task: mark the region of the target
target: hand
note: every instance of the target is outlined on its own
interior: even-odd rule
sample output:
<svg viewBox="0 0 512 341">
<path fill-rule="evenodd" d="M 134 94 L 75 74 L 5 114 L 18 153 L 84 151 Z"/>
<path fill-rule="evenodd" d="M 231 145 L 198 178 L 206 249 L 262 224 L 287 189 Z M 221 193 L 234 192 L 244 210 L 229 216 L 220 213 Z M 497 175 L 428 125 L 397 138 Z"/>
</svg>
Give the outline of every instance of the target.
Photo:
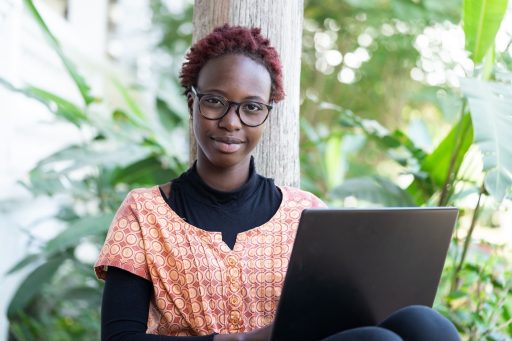
<svg viewBox="0 0 512 341">
<path fill-rule="evenodd" d="M 250 332 L 243 333 L 229 334 L 219 334 L 214 337 L 214 341 L 268 341 L 271 335 L 273 324 L 269 325 L 258 329 L 256 329 Z"/>
<path fill-rule="evenodd" d="M 270 339 L 272 331 L 273 324 L 270 324 L 270 325 L 254 330 L 250 332 L 244 333 L 242 333 L 243 337 L 242 338 L 243 341 L 267 341 Z"/>
</svg>

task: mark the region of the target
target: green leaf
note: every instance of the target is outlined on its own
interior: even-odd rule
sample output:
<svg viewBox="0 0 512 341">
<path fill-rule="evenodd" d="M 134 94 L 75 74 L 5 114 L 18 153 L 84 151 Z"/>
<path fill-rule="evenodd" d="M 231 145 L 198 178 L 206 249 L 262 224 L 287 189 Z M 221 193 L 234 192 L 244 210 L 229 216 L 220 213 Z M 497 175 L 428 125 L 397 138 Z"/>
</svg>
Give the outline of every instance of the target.
<svg viewBox="0 0 512 341">
<path fill-rule="evenodd" d="M 341 185 L 332 190 L 330 196 L 333 198 L 342 200 L 350 196 L 352 196 L 359 200 L 381 206 L 414 206 L 413 200 L 407 192 L 389 180 L 384 178 L 375 176 L 376 177 L 366 177 L 352 178 L 347 180 Z"/>
<path fill-rule="evenodd" d="M 459 290 L 457 290 L 449 293 L 447 297 L 449 300 L 458 299 L 463 297 L 467 297 L 467 293 L 463 291 Z"/>
<path fill-rule="evenodd" d="M 69 222 L 79 218 L 74 208 L 71 206 L 62 205 L 56 215 L 55 218 L 62 221 Z"/>
<path fill-rule="evenodd" d="M 18 271 L 27 266 L 36 262 L 41 259 L 41 256 L 37 254 L 31 254 L 26 256 L 22 259 L 6 272 L 6 275 L 9 275 Z"/>
<path fill-rule="evenodd" d="M 87 114 L 81 109 L 71 102 L 55 94 L 49 92 L 37 87 L 29 86 L 21 90 L 27 95 L 41 102 L 47 106 L 50 110 L 58 116 L 63 118 L 72 123 L 78 126 L 83 122 L 87 122 L 88 120 Z"/>
<path fill-rule="evenodd" d="M 113 213 L 106 213 L 102 215 L 86 217 L 80 219 L 70 224 L 64 231 L 60 233 L 46 244 L 44 250 L 48 254 L 53 254 L 79 244 L 81 240 L 85 237 L 96 235 L 107 231 L 114 215 Z"/>
<path fill-rule="evenodd" d="M 101 305 L 101 291 L 97 288 L 95 288 L 84 286 L 78 287 L 71 288 L 63 292 L 61 297 L 63 300 L 76 301 L 78 300 L 86 302 L 87 306 L 93 307 L 95 306 L 97 307 Z"/>
<path fill-rule="evenodd" d="M 389 152 L 389 156 L 402 165 L 413 165 L 420 162 L 426 156 L 425 152 L 414 143 L 406 134 L 399 130 L 391 132 L 375 120 L 364 119 L 356 115 L 351 110 L 346 110 L 332 103 L 324 102 L 320 106 L 321 109 L 328 110 L 333 110 L 337 112 L 339 116 L 339 125 L 346 127 L 355 128 L 362 131 L 367 137 L 375 141 Z"/>
<path fill-rule="evenodd" d="M 501 201 L 512 192 L 512 111 L 512 86 L 499 83 L 466 78 L 461 80 L 461 89 L 468 100 L 474 127 L 474 141 L 482 151 L 485 175 L 485 188 L 496 200 Z"/>
<path fill-rule="evenodd" d="M 66 165 L 58 171 L 61 176 L 68 172 L 85 167 L 99 167 L 110 168 L 127 165 L 147 156 L 150 151 L 148 149 L 140 147 L 134 144 L 121 145 L 121 146 L 104 143 L 99 141 L 88 146 L 90 148 L 85 148 L 79 145 L 72 145 L 60 150 L 44 159 L 37 164 L 38 169 L 46 169 L 56 164 Z"/>
<path fill-rule="evenodd" d="M 85 80 L 79 73 L 74 65 L 68 57 L 65 54 L 62 49 L 59 42 L 49 29 L 45 22 L 36 8 L 32 0 L 24 0 L 25 5 L 34 18 L 36 22 L 41 29 L 43 33 L 54 50 L 60 58 L 66 69 L 78 88 L 86 105 L 90 104 L 94 101 L 94 97 L 90 93 L 90 87 Z"/>
<path fill-rule="evenodd" d="M 160 121 L 166 130 L 169 131 L 177 127 L 178 126 L 183 124 L 184 120 L 183 116 L 178 113 L 170 107 L 166 101 L 162 99 L 157 97 L 156 102 L 156 107 L 158 116 Z"/>
<path fill-rule="evenodd" d="M 341 182 L 340 181 L 344 178 L 343 174 L 342 159 L 343 156 L 341 152 L 342 150 L 342 135 L 332 135 L 327 141 L 326 145 L 326 149 L 325 153 L 324 160 L 326 166 L 327 180 L 328 188 L 332 188 Z"/>
<path fill-rule="evenodd" d="M 510 310 L 509 307 L 505 304 L 502 309 L 502 317 L 504 321 L 509 321 L 507 328 L 506 328 L 510 336 L 511 334 L 512 336 L 512 315 Z M 512 300 L 512 291 L 509 291 L 509 302 L 511 302 Z"/>
<path fill-rule="evenodd" d="M 43 264 L 38 267 L 28 275 L 18 288 L 10 302 L 7 312 L 8 317 L 11 319 L 31 301 L 41 290 L 46 283 L 50 282 L 57 270 L 64 260 L 61 256 L 58 258 L 52 259 Z"/>
<path fill-rule="evenodd" d="M 115 86 L 120 93 L 128 107 L 129 111 L 125 113 L 133 122 L 141 127 L 147 127 L 146 116 L 133 97 L 130 93 L 129 89 L 127 88 L 120 82 L 116 79 L 112 79 Z"/>
<path fill-rule="evenodd" d="M 41 168 L 37 167 L 30 171 L 29 176 L 29 184 L 21 183 L 34 195 L 52 195 L 56 193 L 66 190 L 61 180 L 61 174 L 57 172 L 52 170 L 44 171 Z"/>
<path fill-rule="evenodd" d="M 450 165 L 453 150 L 457 143 L 457 138 L 459 134 L 464 134 L 460 150 L 455 159 L 455 163 L 452 171 L 457 172 L 462 162 L 465 155 L 471 144 L 472 138 L 471 122 L 469 114 L 465 114 L 457 125 L 454 126 L 448 134 L 441 142 L 432 153 L 425 158 L 421 165 L 421 170 L 428 173 L 435 184 L 440 187 L 444 184 Z"/>
<path fill-rule="evenodd" d="M 472 59 L 475 63 L 480 63 L 487 52 L 493 43 L 507 8 L 507 4 L 508 0 L 464 0 L 463 17 L 463 26 L 466 40 L 465 45 L 466 50 L 469 52 Z"/>
<path fill-rule="evenodd" d="M 138 161 L 123 168 L 118 168 L 113 172 L 112 179 L 112 185 L 122 183 L 139 186 L 150 186 L 156 184 L 167 182 L 179 174 L 173 174 L 173 170 L 165 168 L 160 160 L 154 156 Z"/>
<path fill-rule="evenodd" d="M 471 123 L 471 116 L 468 114 L 464 114 L 461 119 L 450 131 L 431 154 L 427 155 L 420 164 L 420 172 L 415 175 L 415 179 L 406 190 L 415 198 L 415 202 L 420 205 L 426 202 L 434 193 L 442 188 L 449 174 L 450 166 L 453 161 L 453 164 L 450 173 L 457 174 L 464 157 L 472 143 L 473 133 Z M 453 154 L 458 143 L 460 143 L 455 157 Z"/>
<path fill-rule="evenodd" d="M 88 117 L 84 111 L 71 102 L 55 94 L 34 86 L 28 86 L 24 88 L 18 88 L 7 81 L 0 78 L 0 84 L 12 91 L 24 94 L 26 96 L 34 99 L 42 103 L 52 112 L 59 117 L 63 118 L 74 125 L 79 126 L 80 123 L 88 121 Z"/>
</svg>

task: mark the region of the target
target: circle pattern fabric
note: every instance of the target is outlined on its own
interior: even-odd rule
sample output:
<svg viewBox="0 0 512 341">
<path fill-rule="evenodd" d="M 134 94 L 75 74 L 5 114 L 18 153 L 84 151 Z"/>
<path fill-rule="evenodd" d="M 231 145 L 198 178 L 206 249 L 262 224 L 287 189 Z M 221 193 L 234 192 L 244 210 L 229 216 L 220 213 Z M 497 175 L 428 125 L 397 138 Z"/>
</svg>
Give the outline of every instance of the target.
<svg viewBox="0 0 512 341">
<path fill-rule="evenodd" d="M 283 195 L 282 203 L 273 217 L 265 224 L 238 234 L 234 248 L 230 249 L 222 240 L 221 233 L 206 231 L 187 223 L 168 206 L 156 186 L 148 189 L 137 189 L 130 192 L 118 211 L 111 225 L 104 245 L 94 268 L 99 279 L 105 279 L 108 266 L 115 266 L 151 281 L 154 287 L 154 295 L 151 300 L 147 334 L 182 336 L 245 332 L 268 325 L 273 321 L 284 280 L 301 212 L 304 208 L 324 207 L 323 202 L 311 193 L 288 187 L 279 187 Z"/>
</svg>

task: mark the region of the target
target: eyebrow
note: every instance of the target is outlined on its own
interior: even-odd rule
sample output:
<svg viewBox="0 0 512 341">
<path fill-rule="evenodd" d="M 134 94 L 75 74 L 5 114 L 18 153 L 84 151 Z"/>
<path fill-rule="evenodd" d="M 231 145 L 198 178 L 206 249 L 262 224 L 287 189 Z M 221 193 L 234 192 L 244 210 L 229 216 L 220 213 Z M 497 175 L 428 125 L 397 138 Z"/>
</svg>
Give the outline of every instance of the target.
<svg viewBox="0 0 512 341">
<path fill-rule="evenodd" d="M 207 94 L 216 94 L 216 93 L 225 98 L 229 100 L 232 100 L 227 97 L 225 92 L 219 89 L 213 88 L 214 89 L 209 89 L 204 91 L 204 93 L 202 89 L 197 91 L 200 93 Z M 250 96 L 244 97 L 243 101 L 250 100 L 261 101 L 259 102 L 265 103 L 265 101 L 262 97 L 255 95 L 254 96 Z"/>
</svg>

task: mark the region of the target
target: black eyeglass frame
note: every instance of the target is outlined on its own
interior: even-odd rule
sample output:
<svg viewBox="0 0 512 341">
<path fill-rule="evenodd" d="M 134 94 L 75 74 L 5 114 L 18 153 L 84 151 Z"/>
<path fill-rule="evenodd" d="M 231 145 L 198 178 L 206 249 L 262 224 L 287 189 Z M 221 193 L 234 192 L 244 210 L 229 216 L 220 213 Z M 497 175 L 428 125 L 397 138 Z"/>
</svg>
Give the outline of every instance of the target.
<svg viewBox="0 0 512 341">
<path fill-rule="evenodd" d="M 231 101 L 224 97 L 219 95 L 207 94 L 200 93 L 196 90 L 194 86 L 191 86 L 189 91 L 195 96 L 197 97 L 198 101 L 198 106 L 199 112 L 204 119 L 211 120 L 220 120 L 225 117 L 233 105 L 237 106 L 236 107 L 235 112 L 243 125 L 250 127 L 256 127 L 260 126 L 265 123 L 269 116 L 272 109 L 273 109 L 273 105 L 271 105 L 255 101 L 251 101 L 237 102 Z M 261 123 L 255 125 L 247 124 L 242 118 L 239 111 L 241 105 L 246 102 L 250 102 L 265 106 L 269 110 L 266 116 Z M 211 118 L 206 116 L 201 112 L 201 108 L 200 103 L 202 97 L 207 95 L 217 97 L 221 99 L 228 104 L 226 111 L 222 115 L 217 118 Z"/>
</svg>

